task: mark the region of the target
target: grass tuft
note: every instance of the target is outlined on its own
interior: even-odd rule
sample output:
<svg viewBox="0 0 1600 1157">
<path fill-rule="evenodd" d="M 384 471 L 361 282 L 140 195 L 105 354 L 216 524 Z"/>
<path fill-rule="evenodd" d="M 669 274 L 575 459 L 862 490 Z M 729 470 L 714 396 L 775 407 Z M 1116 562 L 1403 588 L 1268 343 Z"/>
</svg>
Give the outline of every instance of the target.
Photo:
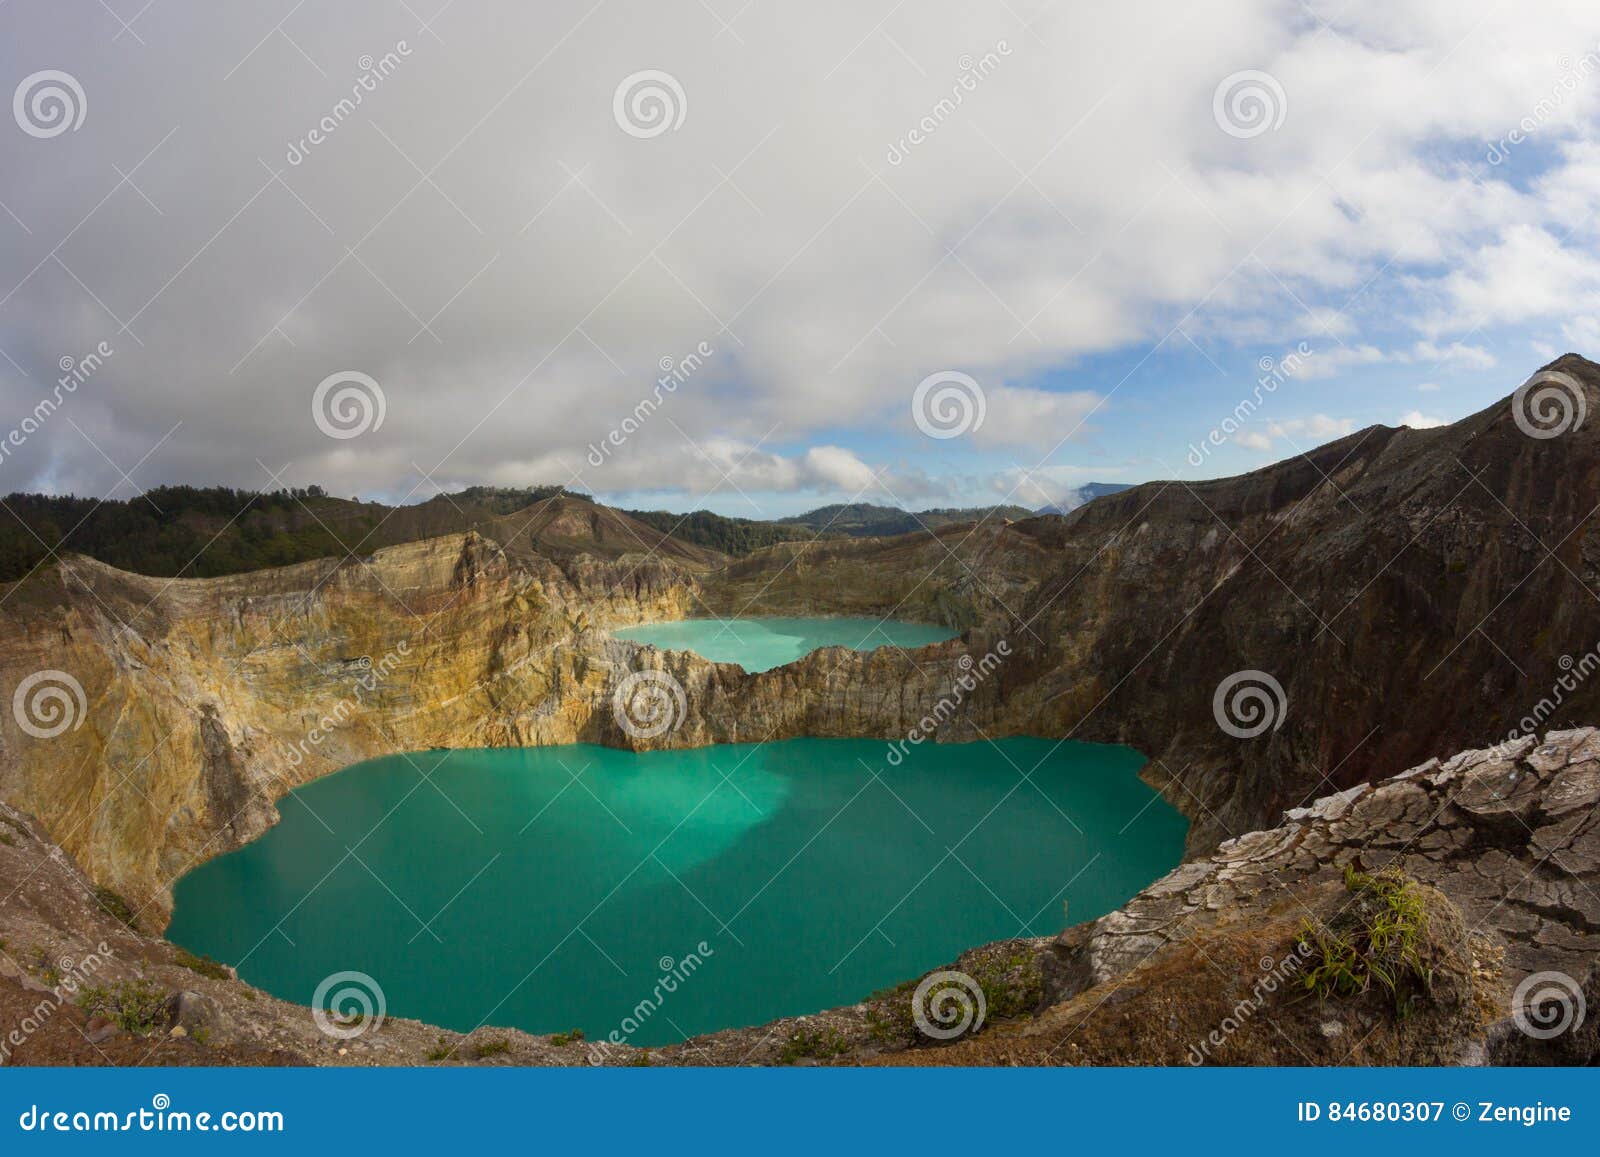
<svg viewBox="0 0 1600 1157">
<path fill-rule="evenodd" d="M 1392 999 L 1397 1017 L 1405 1018 L 1432 993 L 1432 970 L 1422 956 L 1427 930 L 1427 905 L 1418 886 L 1393 867 L 1371 875 L 1347 865 L 1344 885 L 1353 898 L 1334 918 L 1331 925 L 1309 919 L 1303 922 L 1296 946 L 1310 963 L 1301 980 L 1308 992 L 1323 1000 L 1358 996 L 1376 988 Z"/>
</svg>

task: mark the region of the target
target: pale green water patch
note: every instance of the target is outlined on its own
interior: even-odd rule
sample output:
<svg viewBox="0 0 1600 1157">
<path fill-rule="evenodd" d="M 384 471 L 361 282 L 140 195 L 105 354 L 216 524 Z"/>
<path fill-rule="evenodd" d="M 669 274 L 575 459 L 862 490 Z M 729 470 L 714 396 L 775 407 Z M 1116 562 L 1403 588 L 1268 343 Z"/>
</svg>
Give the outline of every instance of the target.
<svg viewBox="0 0 1600 1157">
<path fill-rule="evenodd" d="M 652 645 L 665 650 L 690 651 L 714 662 L 738 663 L 753 673 L 790 663 L 823 646 L 841 646 L 863 651 L 889 646 L 910 649 L 955 638 L 958 632 L 936 625 L 869 618 L 774 618 L 738 619 L 692 619 L 639 625 L 615 630 L 616 637 Z"/>
</svg>

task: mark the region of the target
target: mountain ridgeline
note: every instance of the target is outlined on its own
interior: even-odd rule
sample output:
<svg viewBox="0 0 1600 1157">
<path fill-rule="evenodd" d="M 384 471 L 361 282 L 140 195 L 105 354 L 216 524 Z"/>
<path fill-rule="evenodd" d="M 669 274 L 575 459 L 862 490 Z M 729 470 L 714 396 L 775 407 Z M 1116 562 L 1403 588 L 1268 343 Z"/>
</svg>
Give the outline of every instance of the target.
<svg viewBox="0 0 1600 1157">
<path fill-rule="evenodd" d="M 592 496 L 554 486 L 509 488 L 477 486 L 403 505 L 335 497 L 315 486 L 250 492 L 226 487 L 164 486 L 126 500 L 16 493 L 0 498 L 8 517 L 0 525 L 0 583 L 19 581 L 56 556 L 77 552 L 124 570 L 157 577 L 217 577 L 351 554 L 360 556 L 388 546 L 483 528 L 495 521 L 558 499 L 596 504 Z M 724 555 L 742 557 L 778 543 L 826 538 L 896 535 L 995 518 L 1030 518 L 1033 512 L 1014 506 L 966 509 L 940 508 L 915 513 L 892 507 L 857 504 L 823 507 L 800 516 L 774 521 L 737 518 L 700 510 L 685 514 L 663 511 L 625 510 L 616 512 L 651 530 L 639 533 L 640 550 L 662 537 Z"/>
</svg>

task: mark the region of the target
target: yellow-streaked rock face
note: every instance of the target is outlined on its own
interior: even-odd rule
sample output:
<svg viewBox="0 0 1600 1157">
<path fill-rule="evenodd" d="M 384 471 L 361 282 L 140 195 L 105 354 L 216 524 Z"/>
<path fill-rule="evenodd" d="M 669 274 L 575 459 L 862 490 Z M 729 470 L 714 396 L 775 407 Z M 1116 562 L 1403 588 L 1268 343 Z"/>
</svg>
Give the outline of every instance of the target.
<svg viewBox="0 0 1600 1157">
<path fill-rule="evenodd" d="M 866 655 L 831 647 L 787 668 L 758 674 L 616 640 L 607 632 L 617 625 L 709 613 L 706 589 L 695 569 L 654 555 L 550 557 L 522 548 L 511 562 L 499 544 L 472 532 L 384 549 L 364 561 L 326 561 L 220 579 L 153 580 L 75 556 L 13 590 L 0 608 L 0 688 L 9 692 L 38 672 L 60 672 L 31 690 L 62 683 L 70 725 L 49 739 L 28 732 L 30 702 L 0 712 L 0 796 L 39 819 L 90 877 L 165 915 L 173 881 L 198 863 L 256 837 L 276 820 L 274 801 L 297 785 L 370 756 L 438 747 L 521 746 L 589 741 L 624 746 L 684 746 L 808 735 L 895 735 L 917 725 L 960 676 L 960 641 L 923 649 L 916 662 L 892 649 Z M 666 668 L 686 692 L 680 725 L 653 740 L 635 741 L 617 725 L 611 699 L 618 680 L 639 667 Z M 805 579 L 785 578 L 785 608 L 806 606 Z M 996 715 L 997 689 L 980 689 L 965 706 Z M 934 580 L 924 598 L 952 599 L 947 583 Z M 896 601 L 879 580 L 880 609 Z M 82 688 L 81 712 L 63 675 Z M 940 718 L 946 732 L 964 724 Z"/>
</svg>

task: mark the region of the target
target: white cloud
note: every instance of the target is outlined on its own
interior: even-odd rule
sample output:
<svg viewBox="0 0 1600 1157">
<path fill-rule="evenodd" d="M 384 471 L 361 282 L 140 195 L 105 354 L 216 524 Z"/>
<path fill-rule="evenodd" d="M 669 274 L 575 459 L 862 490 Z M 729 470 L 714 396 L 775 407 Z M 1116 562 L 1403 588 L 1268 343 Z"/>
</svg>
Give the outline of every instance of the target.
<svg viewBox="0 0 1600 1157">
<path fill-rule="evenodd" d="M 1400 417 L 1397 421 L 1397 426 L 1406 426 L 1416 429 L 1425 429 L 1443 426 L 1447 424 L 1444 419 L 1425 415 L 1418 410 L 1412 410 Z"/>
<path fill-rule="evenodd" d="M 1324 414 L 1317 414 L 1307 418 L 1299 418 L 1269 423 L 1269 431 L 1274 436 L 1302 441 L 1308 439 L 1318 444 L 1349 434 L 1356 428 L 1353 420 L 1334 418 Z"/>
<path fill-rule="evenodd" d="M 973 441 L 980 446 L 1021 447 L 1045 451 L 1064 441 L 1082 436 L 1086 431 L 1086 424 L 1104 400 L 1100 395 L 1086 391 L 1060 393 L 1036 389 L 1002 386 L 986 391 L 986 412 L 983 424 L 973 431 Z"/>
<path fill-rule="evenodd" d="M 91 110 L 81 130 L 47 142 L 0 132 L 0 199 L 28 228 L 0 219 L 0 265 L 20 280 L 0 305 L 0 345 L 28 374 L 0 363 L 0 406 L 29 409 L 58 362 L 109 336 L 118 353 L 74 403 L 74 421 L 125 466 L 182 423 L 137 478 L 264 484 L 257 458 L 344 493 L 387 489 L 421 469 L 462 480 L 561 481 L 650 388 L 659 364 L 709 342 L 717 352 L 670 400 L 672 427 L 656 421 L 596 475 L 717 483 L 715 465 L 774 488 L 845 487 L 866 480 L 894 451 L 838 448 L 877 431 L 907 432 L 910 391 L 928 373 L 955 366 L 988 385 L 988 417 L 971 444 L 1041 450 L 1126 408 L 1117 377 L 1089 379 L 1097 357 L 1160 343 L 1176 323 L 1220 343 L 1317 339 L 1307 376 L 1393 363 L 1474 371 L 1495 363 L 1462 335 L 1513 323 L 1555 328 L 1600 311 L 1600 260 L 1589 210 L 1600 187 L 1600 81 L 1591 80 L 1537 130 L 1550 170 L 1518 183 L 1459 162 L 1512 129 L 1556 81 L 1555 56 L 1600 38 L 1600 10 L 1574 0 L 1511 8 L 1490 0 L 1402 0 L 1329 14 L 1331 31 L 1276 0 L 1066 6 L 1039 0 L 941 0 L 880 12 L 849 0 L 720 9 L 730 35 L 697 6 L 448 5 L 427 33 L 404 4 L 350 3 L 289 12 L 280 37 L 252 7 L 165 0 L 149 48 L 106 36 L 103 13 L 59 5 L 0 5 L 0 40 L 16 73 L 63 67 L 85 82 Z M 388 397 L 385 425 L 354 443 L 334 443 L 311 422 L 310 395 L 320 379 L 345 368 L 371 373 Z M 6 463 L 14 478 L 102 491 L 119 477 L 66 423 L 54 423 Z M 617 83 L 645 67 L 671 71 L 688 99 L 683 125 L 649 140 L 627 134 L 612 119 Z M 1218 82 L 1246 67 L 1274 75 L 1288 99 L 1283 126 L 1248 140 L 1227 134 L 1212 117 Z M 412 52 L 301 165 L 284 155 L 353 85 L 356 59 L 404 39 Z M 955 90 L 960 60 L 995 52 L 995 66 L 928 139 L 891 164 L 888 150 Z M 939 488 L 916 470 L 894 470 L 892 486 Z M 748 450 L 773 430 L 788 454 Z M 1569 340 L 1600 338 L 1580 322 Z"/>
<path fill-rule="evenodd" d="M 1411 346 L 1387 351 L 1370 344 L 1364 344 L 1320 350 L 1307 360 L 1302 368 L 1295 376 L 1306 379 L 1324 379 L 1345 375 L 1350 369 L 1384 364 L 1412 365 L 1427 362 L 1435 369 L 1447 368 L 1470 371 L 1490 369 L 1497 365 L 1497 359 L 1485 348 L 1457 342 L 1443 346 L 1427 340 L 1420 340 Z"/>
<path fill-rule="evenodd" d="M 1497 366 L 1497 360 L 1493 354 L 1484 348 L 1455 341 L 1442 347 L 1432 341 L 1422 340 L 1398 360 L 1406 364 L 1433 363 L 1435 368 L 1448 367 L 1469 370 L 1486 370 Z"/>
<path fill-rule="evenodd" d="M 1383 351 L 1372 345 L 1340 346 L 1329 349 L 1319 349 L 1298 368 L 1295 377 L 1306 380 L 1318 380 L 1341 376 L 1351 368 L 1379 364 L 1390 359 Z"/>
</svg>

